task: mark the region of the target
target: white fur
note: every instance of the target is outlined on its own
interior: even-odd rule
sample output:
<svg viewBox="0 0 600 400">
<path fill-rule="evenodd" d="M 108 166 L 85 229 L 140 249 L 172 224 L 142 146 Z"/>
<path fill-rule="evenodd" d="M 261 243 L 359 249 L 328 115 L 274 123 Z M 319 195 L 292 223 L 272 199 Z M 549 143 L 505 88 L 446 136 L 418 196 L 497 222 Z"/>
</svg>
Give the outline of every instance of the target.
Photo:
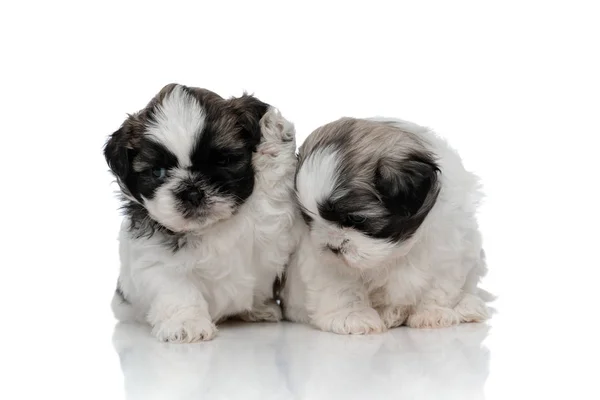
<svg viewBox="0 0 600 400">
<path fill-rule="evenodd" d="M 199 236 L 187 235 L 185 246 L 175 252 L 165 247 L 159 235 L 136 239 L 127 230 L 129 221 L 125 220 L 120 233 L 120 252 L 121 262 L 120 285 L 130 304 L 122 302 L 117 294 L 113 301 L 113 309 L 118 319 L 148 322 L 153 328 L 153 333 L 161 340 L 178 342 L 185 341 L 208 340 L 214 337 L 217 331 L 215 324 L 227 316 L 244 313 L 247 319 L 280 320 L 281 312 L 275 304 L 266 301 L 272 297 L 272 286 L 276 276 L 280 275 L 297 242 L 298 235 L 293 230 L 297 212 L 291 198 L 296 161 L 293 125 L 287 121 L 275 109 L 269 109 L 261 121 L 263 140 L 253 158 L 256 175 L 254 191 L 236 214 L 206 227 Z M 172 149 L 183 149 L 189 143 L 173 145 Z M 154 215 L 161 211 L 149 209 Z"/>
<path fill-rule="evenodd" d="M 286 317 L 294 321 L 308 322 L 323 330 L 344 334 L 376 333 L 403 324 L 418 328 L 444 327 L 464 322 L 482 321 L 488 318 L 489 312 L 476 284 L 487 271 L 482 249 L 482 241 L 475 215 L 477 206 L 482 196 L 477 177 L 464 169 L 459 156 L 445 141 L 428 129 L 405 121 L 378 118 L 419 136 L 436 157 L 442 172 L 440 177 L 441 189 L 437 202 L 417 232 L 410 240 L 394 245 L 382 240 L 370 238 L 350 228 L 340 228 L 320 218 L 315 204 L 331 193 L 336 179 L 336 167 L 341 161 L 325 149 L 315 149 L 302 166 L 297 176 L 298 198 L 313 219 L 312 229 L 305 228 L 297 256 L 293 258 L 288 270 L 288 279 L 283 293 Z M 345 247 L 339 257 L 323 249 L 326 244 Z"/>
<path fill-rule="evenodd" d="M 298 172 L 297 181 L 297 190 L 300 202 L 311 214 L 318 214 L 317 209 L 317 203 L 323 200 L 330 194 L 331 188 L 336 185 L 336 177 L 338 165 L 338 161 L 336 152 L 328 147 L 310 155 L 307 159 L 302 169 Z"/>
<path fill-rule="evenodd" d="M 339 165 L 340 160 L 335 150 L 328 147 L 317 150 L 308 156 L 298 173 L 296 178 L 298 198 L 305 211 L 315 220 L 311 236 L 315 248 L 322 248 L 327 244 L 337 248 L 344 248 L 342 259 L 349 267 L 358 266 L 363 269 L 378 268 L 393 250 L 396 254 L 407 252 L 414 241 L 413 239 L 399 245 L 394 245 L 385 240 L 379 240 L 371 238 L 353 229 L 341 228 L 322 219 L 319 215 L 317 204 L 329 197 L 336 185 Z M 329 252 L 323 251 L 321 257 L 337 264 L 338 258 Z M 379 215 L 367 215 L 372 218 Z"/>
<path fill-rule="evenodd" d="M 157 107 L 156 118 L 156 122 L 150 125 L 147 134 L 154 137 L 158 143 L 163 144 L 177 156 L 180 167 L 188 167 L 191 163 L 190 157 L 194 142 L 200 138 L 195 133 L 201 132 L 205 120 L 204 111 L 196 99 L 186 93 L 181 86 L 176 86 Z"/>
<path fill-rule="evenodd" d="M 191 164 L 191 153 L 195 143 L 200 140 L 205 119 L 205 112 L 197 100 L 186 92 L 181 86 L 176 86 L 162 101 L 157 107 L 155 117 L 155 122 L 150 123 L 145 134 L 165 146 L 177 157 L 178 166 L 169 173 L 174 177 L 169 182 L 160 186 L 152 199 L 144 198 L 144 205 L 153 219 L 175 232 L 198 232 L 220 221 L 230 217 L 234 210 L 234 205 L 231 199 L 223 199 L 216 195 L 208 185 L 200 185 L 202 190 L 210 201 L 205 207 L 203 218 L 193 219 L 184 218 L 178 209 L 173 189 L 182 181 L 192 176 L 188 168 Z M 134 164 L 134 168 L 140 171 L 148 167 L 144 165 Z"/>
</svg>

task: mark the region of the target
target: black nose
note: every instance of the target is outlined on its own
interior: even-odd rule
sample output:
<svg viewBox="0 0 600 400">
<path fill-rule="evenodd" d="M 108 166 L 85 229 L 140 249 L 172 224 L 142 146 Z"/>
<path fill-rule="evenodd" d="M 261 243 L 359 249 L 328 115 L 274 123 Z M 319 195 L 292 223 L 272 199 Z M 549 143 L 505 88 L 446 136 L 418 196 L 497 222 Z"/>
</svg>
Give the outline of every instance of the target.
<svg viewBox="0 0 600 400">
<path fill-rule="evenodd" d="M 183 196 L 183 199 L 191 205 L 196 207 L 199 206 L 202 201 L 204 196 L 202 192 L 198 189 L 197 188 L 193 188 L 186 191 Z"/>
</svg>

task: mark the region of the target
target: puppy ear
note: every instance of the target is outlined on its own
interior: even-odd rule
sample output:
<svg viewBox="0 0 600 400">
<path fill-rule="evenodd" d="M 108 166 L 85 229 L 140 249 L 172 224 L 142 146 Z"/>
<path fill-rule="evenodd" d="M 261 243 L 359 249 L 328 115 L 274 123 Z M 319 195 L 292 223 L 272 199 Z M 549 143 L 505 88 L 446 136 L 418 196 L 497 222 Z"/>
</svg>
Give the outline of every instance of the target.
<svg viewBox="0 0 600 400">
<path fill-rule="evenodd" d="M 104 155 L 108 165 L 112 172 L 122 181 L 124 181 L 128 174 L 130 165 L 132 148 L 131 143 L 131 136 L 127 127 L 124 125 L 108 137 L 108 140 L 104 148 Z"/>
<path fill-rule="evenodd" d="M 376 170 L 375 182 L 377 190 L 381 195 L 384 203 L 395 215 L 408 218 L 420 216 L 425 217 L 436 202 L 439 191 L 438 174 L 440 170 L 432 155 L 425 152 L 414 152 L 405 157 L 400 157 L 396 159 L 387 158 L 380 161 Z"/>
<path fill-rule="evenodd" d="M 244 93 L 244 95 L 238 98 L 234 98 L 230 100 L 232 106 L 235 112 L 238 116 L 239 121 L 242 126 L 247 139 L 252 148 L 254 148 L 261 142 L 261 131 L 259 122 L 268 109 L 269 105 L 263 102 L 251 95 Z"/>
</svg>

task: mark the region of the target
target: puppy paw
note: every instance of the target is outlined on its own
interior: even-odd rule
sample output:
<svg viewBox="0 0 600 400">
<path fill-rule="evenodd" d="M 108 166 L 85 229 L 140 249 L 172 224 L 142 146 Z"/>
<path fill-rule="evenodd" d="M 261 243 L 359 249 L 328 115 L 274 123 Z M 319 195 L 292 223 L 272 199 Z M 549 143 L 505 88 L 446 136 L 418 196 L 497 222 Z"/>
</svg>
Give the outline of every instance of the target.
<svg viewBox="0 0 600 400">
<path fill-rule="evenodd" d="M 267 142 L 273 142 L 277 143 L 286 142 L 293 142 L 295 138 L 295 129 L 293 124 L 285 119 L 277 109 L 271 107 L 264 115 L 260 122 L 261 126 L 261 131 Z"/>
<path fill-rule="evenodd" d="M 414 328 L 440 328 L 449 327 L 460 323 L 459 315 L 453 310 L 449 308 L 439 307 L 427 307 L 415 310 L 412 314 L 408 316 L 407 323 L 408 326 Z"/>
<path fill-rule="evenodd" d="M 243 321 L 252 322 L 264 321 L 269 322 L 277 322 L 283 320 L 282 312 L 280 306 L 273 301 L 271 301 L 254 308 L 239 315 L 239 318 L 243 320 Z"/>
<path fill-rule="evenodd" d="M 207 341 L 213 339 L 217 333 L 217 328 L 210 319 L 204 317 L 200 317 L 193 319 L 184 320 L 176 317 L 173 317 L 154 326 L 152 332 L 158 339 L 164 342 L 181 343 L 187 343 L 199 341 Z"/>
<path fill-rule="evenodd" d="M 385 326 L 389 329 L 400 326 L 405 323 L 408 317 L 410 309 L 408 306 L 386 306 L 377 309 L 378 312 Z"/>
<path fill-rule="evenodd" d="M 323 330 L 346 335 L 350 334 L 359 335 L 384 332 L 387 328 L 378 313 L 373 308 L 366 308 L 357 310 L 341 310 L 331 314 L 314 319 L 313 322 L 317 327 Z"/>
<path fill-rule="evenodd" d="M 461 322 L 481 322 L 487 320 L 490 316 L 490 312 L 487 306 L 484 301 L 480 298 L 474 295 L 470 294 L 465 294 L 459 303 L 455 306 L 454 311 L 460 315 Z"/>
</svg>

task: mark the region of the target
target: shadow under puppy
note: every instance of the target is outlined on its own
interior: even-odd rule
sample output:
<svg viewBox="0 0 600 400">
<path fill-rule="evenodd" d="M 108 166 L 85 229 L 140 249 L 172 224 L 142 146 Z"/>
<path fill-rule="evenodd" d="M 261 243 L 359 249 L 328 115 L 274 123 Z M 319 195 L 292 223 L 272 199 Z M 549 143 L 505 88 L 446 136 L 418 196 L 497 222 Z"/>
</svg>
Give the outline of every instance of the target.
<svg viewBox="0 0 600 400">
<path fill-rule="evenodd" d="M 319 128 L 309 136 L 300 149 L 297 175 L 295 181 L 297 196 L 306 224 L 299 248 L 289 264 L 283 296 L 284 314 L 290 320 L 309 323 L 323 330 L 343 334 L 363 334 L 381 331 L 404 324 L 418 328 L 446 327 L 462 322 L 483 321 L 489 317 L 485 301 L 492 297 L 477 287 L 480 278 L 487 270 L 475 212 L 481 196 L 477 177 L 465 170 L 457 153 L 442 139 L 426 128 L 402 120 L 344 118 Z"/>
<path fill-rule="evenodd" d="M 147 322 L 152 326 L 154 335 L 163 341 L 184 342 L 213 339 L 217 331 L 215 324 L 230 316 L 238 316 L 245 320 L 279 321 L 282 312 L 273 299 L 273 286 L 297 243 L 293 230 L 296 211 L 293 199 L 293 181 L 296 165 L 294 128 L 276 109 L 249 95 L 227 100 L 208 90 L 171 84 L 164 87 L 144 109 L 128 117 L 117 131 L 110 136 L 104 150 L 105 157 L 120 186 L 125 216 L 120 233 L 121 270 L 112 306 L 117 319 Z"/>
</svg>

